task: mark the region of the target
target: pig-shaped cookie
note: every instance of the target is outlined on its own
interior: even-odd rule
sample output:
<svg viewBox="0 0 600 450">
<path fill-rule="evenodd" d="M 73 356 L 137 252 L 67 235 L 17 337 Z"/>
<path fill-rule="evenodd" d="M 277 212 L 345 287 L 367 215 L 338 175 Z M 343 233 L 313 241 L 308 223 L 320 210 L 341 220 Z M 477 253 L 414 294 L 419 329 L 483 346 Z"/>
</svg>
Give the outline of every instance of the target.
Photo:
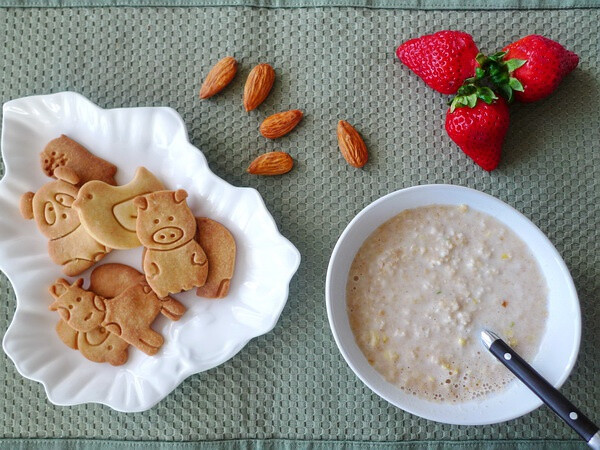
<svg viewBox="0 0 600 450">
<path fill-rule="evenodd" d="M 181 189 L 176 191 L 159 191 L 137 197 L 133 202 L 138 209 L 136 224 L 136 233 L 142 245 L 146 248 L 143 258 L 143 268 L 146 275 L 147 282 L 159 297 L 164 297 L 171 293 L 176 293 L 205 285 L 208 273 L 208 263 L 206 255 L 201 246 L 194 239 L 196 231 L 196 219 L 186 203 L 187 192 Z"/>
<path fill-rule="evenodd" d="M 81 225 L 77 212 L 72 207 L 73 202 L 77 195 L 79 178 L 73 170 L 66 167 L 58 167 L 53 171 L 57 179 L 44 185 L 36 192 L 27 192 L 21 197 L 20 210 L 25 219 L 34 219 L 40 231 L 49 239 L 48 246 L 49 256 L 56 264 L 61 265 L 64 273 L 68 276 L 75 276 L 86 270 L 106 255 L 111 250 L 93 239 Z"/>
</svg>

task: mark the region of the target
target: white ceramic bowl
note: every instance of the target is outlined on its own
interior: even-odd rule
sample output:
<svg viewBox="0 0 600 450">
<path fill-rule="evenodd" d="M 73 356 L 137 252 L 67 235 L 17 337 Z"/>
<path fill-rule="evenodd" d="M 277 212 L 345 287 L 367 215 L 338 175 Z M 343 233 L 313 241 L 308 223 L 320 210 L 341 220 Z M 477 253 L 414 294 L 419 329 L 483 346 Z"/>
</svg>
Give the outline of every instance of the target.
<svg viewBox="0 0 600 450">
<path fill-rule="evenodd" d="M 250 339 L 268 332 L 274 327 L 286 303 L 289 282 L 299 265 L 300 255 L 296 248 L 280 234 L 259 193 L 255 189 L 234 187 L 212 173 L 203 154 L 189 142 L 184 122 L 174 109 L 161 107 L 102 109 L 79 94 L 65 92 L 56 94 L 28 97 L 7 102 L 3 108 L 2 149 L 6 173 L 0 184 L 0 267 L 11 281 L 16 294 L 17 306 L 12 322 L 3 338 L 3 348 L 23 376 L 42 383 L 50 401 L 61 406 L 91 402 L 102 403 L 120 411 L 130 412 L 146 410 L 162 399 L 189 375 L 210 369 L 233 357 Z M 39 168 L 39 154 L 46 143 L 64 132 L 102 158 L 118 165 L 117 182 L 122 185 L 130 180 L 138 166 L 146 166 L 170 189 L 184 188 L 189 194 L 187 201 L 195 216 L 206 216 L 221 222 L 231 230 L 237 245 L 236 267 L 228 296 L 221 300 L 200 299 L 191 291 L 175 295 L 188 309 L 180 321 L 172 322 L 161 316 L 152 326 L 165 337 L 165 343 L 157 355 L 151 357 L 130 346 L 128 363 L 118 367 L 90 362 L 79 353 L 66 347 L 58 338 L 54 329 L 59 315 L 47 309 L 51 300 L 47 288 L 56 278 L 64 276 L 58 266 L 52 263 L 47 254 L 47 241 L 37 229 L 34 221 L 26 221 L 19 215 L 19 199 L 23 192 L 36 190 L 50 180 Z M 112 251 L 100 264 L 111 262 L 125 263 L 141 270 L 141 246 L 135 249 Z M 88 279 L 90 269 L 81 275 Z"/>
<path fill-rule="evenodd" d="M 522 214 L 496 198 L 472 189 L 450 185 L 425 185 L 400 190 L 385 196 L 370 204 L 353 219 L 341 235 L 332 253 L 326 279 L 326 299 L 329 322 L 337 344 L 344 358 L 356 375 L 374 392 L 397 407 L 424 418 L 445 423 L 464 425 L 479 425 L 503 422 L 523 415 L 540 406 L 542 402 L 520 382 L 515 379 L 505 390 L 481 399 L 458 404 L 444 404 L 421 399 L 405 393 L 386 381 L 368 362 L 356 343 L 349 324 L 345 298 L 347 277 L 354 256 L 364 241 L 377 227 L 404 210 L 433 204 L 456 205 L 463 204 L 494 217 L 509 227 L 526 242 L 537 260 L 548 285 L 548 322 L 538 353 L 530 363 L 554 386 L 560 387 L 569 375 L 575 363 L 579 348 L 581 329 L 580 309 L 577 294 L 569 271 L 555 248 L 542 232 Z"/>
</svg>

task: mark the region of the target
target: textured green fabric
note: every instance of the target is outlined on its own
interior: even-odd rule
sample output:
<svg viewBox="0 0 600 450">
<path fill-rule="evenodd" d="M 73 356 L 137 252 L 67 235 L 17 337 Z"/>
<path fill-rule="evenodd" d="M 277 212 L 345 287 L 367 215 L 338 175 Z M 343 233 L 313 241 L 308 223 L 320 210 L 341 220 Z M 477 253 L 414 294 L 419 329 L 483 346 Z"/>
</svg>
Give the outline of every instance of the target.
<svg viewBox="0 0 600 450">
<path fill-rule="evenodd" d="M 0 6 L 29 7 L 78 7 L 103 6 L 244 6 L 278 8 L 307 7 L 353 7 L 440 10 L 452 9 L 461 10 L 479 9 L 484 10 L 517 9 L 555 9 L 600 7 L 600 0 L 458 0 L 0 0 Z"/>
<path fill-rule="evenodd" d="M 344 227 L 358 211 L 375 199 L 396 189 L 424 183 L 453 183 L 472 187 L 496 196 L 525 213 L 550 237 L 570 268 L 580 296 L 583 315 L 583 339 L 578 364 L 562 391 L 595 421 L 600 422 L 597 400 L 600 396 L 600 247 L 600 176 L 600 56 L 598 27 L 600 10 L 496 11 L 472 12 L 334 8 L 269 9 L 225 8 L 194 8 L 0 9 L 0 31 L 5 43 L 0 48 L 0 100 L 67 90 L 78 91 L 103 107 L 170 106 L 179 111 L 187 125 L 191 141 L 203 151 L 215 173 L 235 185 L 257 187 L 282 231 L 300 249 L 304 259 L 291 285 L 289 301 L 275 330 L 249 343 L 237 356 L 214 370 L 189 377 L 170 395 L 147 413 L 121 414 L 99 404 L 57 408 L 48 402 L 41 384 L 21 378 L 3 352 L 0 357 L 0 436 L 7 438 L 89 438 L 122 441 L 177 441 L 267 439 L 369 442 L 463 441 L 475 449 L 485 440 L 506 443 L 506 449 L 525 439 L 524 448 L 554 448 L 554 439 L 579 446 L 577 436 L 544 407 L 520 419 L 494 426 L 467 427 L 436 424 L 396 409 L 369 391 L 346 366 L 328 328 L 324 298 L 325 274 L 330 253 Z M 394 49 L 401 41 L 433 30 L 452 27 L 469 30 L 486 53 L 527 33 L 542 33 L 561 42 L 581 55 L 581 64 L 553 96 L 537 104 L 513 106 L 511 126 L 500 167 L 490 175 L 476 166 L 447 138 L 443 126 L 446 97 L 433 91 L 395 60 Z M 240 100 L 244 81 L 252 65 L 271 61 L 278 75 L 272 94 L 257 111 L 245 114 Z M 336 147 L 335 127 L 338 119 L 345 118 L 362 132 L 372 156 L 364 171 L 347 166 Z M 228 53 L 239 58 L 240 72 L 230 87 L 210 101 L 196 98 L 201 79 L 214 62 Z M 292 172 L 282 177 L 258 178 L 244 173 L 249 162 L 261 152 L 278 149 L 289 151 L 298 163 Z M 305 110 L 305 118 L 294 132 L 278 141 L 267 141 L 258 134 L 260 119 L 289 107 Z M 4 333 L 15 309 L 14 293 L 3 275 L 0 279 L 0 333 Z M 233 447 L 270 448 L 260 441 L 242 441 Z"/>
<path fill-rule="evenodd" d="M 219 449 L 238 450 L 252 449 L 269 450 L 360 450 L 365 448 L 365 442 L 331 441 L 319 441 L 309 440 L 305 441 L 276 439 L 268 440 L 254 440 L 218 441 L 198 443 L 131 441 L 81 440 L 20 440 L 8 439 L 0 442 L 0 450 L 70 450 L 93 449 L 140 450 L 152 449 L 161 450 L 189 450 L 198 448 L 204 450 L 215 450 Z M 486 441 L 485 450 L 528 450 L 533 449 L 556 450 L 582 449 L 582 443 L 574 441 L 559 441 L 555 440 L 539 441 L 524 440 L 522 441 Z M 369 447 L 378 450 L 456 450 L 468 448 L 475 449 L 480 445 L 476 443 L 433 441 L 428 443 L 416 442 L 372 443 Z"/>
</svg>

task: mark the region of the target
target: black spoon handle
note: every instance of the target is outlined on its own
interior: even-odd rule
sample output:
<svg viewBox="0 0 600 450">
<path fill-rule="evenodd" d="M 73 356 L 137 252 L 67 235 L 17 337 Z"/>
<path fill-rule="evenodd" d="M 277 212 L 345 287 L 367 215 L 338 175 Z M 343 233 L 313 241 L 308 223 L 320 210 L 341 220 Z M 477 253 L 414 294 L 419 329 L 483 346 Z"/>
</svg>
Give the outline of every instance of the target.
<svg viewBox="0 0 600 450">
<path fill-rule="evenodd" d="M 592 448 L 600 450 L 600 428 L 593 423 L 578 409 L 524 360 L 507 344 L 495 334 L 484 330 L 481 337 L 484 344 L 496 358 L 500 361 L 565 422 L 575 430 Z"/>
</svg>

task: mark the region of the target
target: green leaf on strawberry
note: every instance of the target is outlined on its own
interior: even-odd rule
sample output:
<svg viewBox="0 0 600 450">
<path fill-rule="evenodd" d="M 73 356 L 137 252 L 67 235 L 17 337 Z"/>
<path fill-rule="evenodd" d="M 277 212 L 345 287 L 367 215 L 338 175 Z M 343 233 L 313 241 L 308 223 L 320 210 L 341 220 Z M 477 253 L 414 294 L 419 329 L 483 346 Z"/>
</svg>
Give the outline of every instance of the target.
<svg viewBox="0 0 600 450">
<path fill-rule="evenodd" d="M 513 101 L 513 89 L 508 85 L 503 85 L 499 87 L 499 88 L 501 95 L 506 99 L 509 104 Z"/>
<path fill-rule="evenodd" d="M 467 106 L 471 107 L 471 108 L 475 106 L 477 102 L 477 94 L 473 93 L 466 97 L 467 102 Z"/>
<path fill-rule="evenodd" d="M 451 112 L 460 107 L 468 107 L 472 108 L 475 107 L 479 99 L 488 104 L 490 104 L 498 98 L 492 89 L 486 86 L 477 86 L 476 82 L 467 80 L 459 89 L 456 96 L 449 103 Z"/>
<path fill-rule="evenodd" d="M 508 71 L 510 73 L 522 66 L 527 62 L 527 60 L 517 59 L 516 57 L 505 62 L 506 68 Z"/>
<path fill-rule="evenodd" d="M 512 76 L 509 80 L 509 87 L 514 91 L 524 92 L 523 91 L 523 87 L 520 81 L 517 79 L 513 77 Z"/>
<path fill-rule="evenodd" d="M 506 61 L 502 58 L 506 57 L 506 52 L 498 52 L 490 56 L 487 56 L 481 53 L 477 54 L 475 59 L 479 67 L 476 68 L 475 77 L 465 80 L 465 83 L 475 84 L 477 86 L 486 86 L 497 92 L 505 98 L 509 103 L 513 101 L 513 91 L 523 92 L 523 86 L 517 79 L 511 76 L 513 71 L 523 66 L 528 61 L 521 59 L 514 58 Z M 485 101 L 483 97 L 480 98 Z"/>
</svg>

